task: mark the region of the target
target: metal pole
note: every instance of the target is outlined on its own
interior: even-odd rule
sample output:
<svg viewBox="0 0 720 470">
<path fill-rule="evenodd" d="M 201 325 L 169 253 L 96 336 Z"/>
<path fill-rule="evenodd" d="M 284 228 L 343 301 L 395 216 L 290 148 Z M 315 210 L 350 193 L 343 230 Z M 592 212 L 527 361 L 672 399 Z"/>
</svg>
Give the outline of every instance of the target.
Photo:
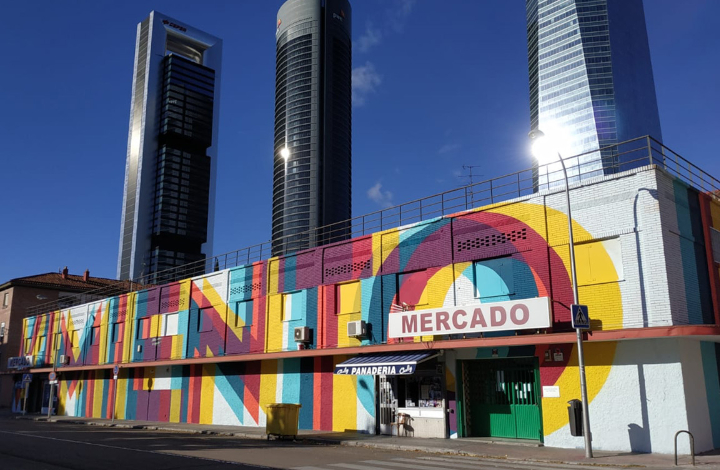
<svg viewBox="0 0 720 470">
<path fill-rule="evenodd" d="M 59 349 L 59 342 L 57 338 L 57 332 L 55 332 L 55 337 L 54 347 L 55 351 L 53 363 L 53 371 L 56 381 L 57 379 L 56 371 L 57 369 L 57 357 Z M 50 383 L 50 391 L 48 407 L 48 419 L 50 419 L 52 412 L 53 407 L 53 403 L 54 383 Z M 59 318 L 57 321 L 59 322 Z"/>
<path fill-rule="evenodd" d="M 117 378 L 119 374 L 119 369 L 118 371 L 118 375 L 114 374 L 113 378 L 114 384 L 113 396 L 113 400 L 112 415 L 111 422 L 114 422 L 114 418 L 116 411 L 116 406 L 117 392 L 118 382 Z"/>
<path fill-rule="evenodd" d="M 25 390 L 23 402 L 23 410 L 22 414 L 26 416 L 27 408 L 27 399 L 29 391 L 29 382 L 25 382 L 24 385 L 24 390 Z"/>
<path fill-rule="evenodd" d="M 578 351 L 578 362 L 581 390 L 581 394 L 583 417 L 583 432 L 585 447 L 585 454 L 586 458 L 593 458 L 589 416 L 589 407 L 587 393 L 584 354 L 583 342 L 581 328 L 576 328 L 577 343 Z M 558 158 L 561 163 L 565 180 L 565 190 L 567 210 L 571 271 L 574 299 L 574 304 L 579 304 L 579 299 L 574 247 L 574 242 L 572 220 L 569 187 L 569 181 L 565 164 L 562 156 L 558 152 Z"/>
</svg>

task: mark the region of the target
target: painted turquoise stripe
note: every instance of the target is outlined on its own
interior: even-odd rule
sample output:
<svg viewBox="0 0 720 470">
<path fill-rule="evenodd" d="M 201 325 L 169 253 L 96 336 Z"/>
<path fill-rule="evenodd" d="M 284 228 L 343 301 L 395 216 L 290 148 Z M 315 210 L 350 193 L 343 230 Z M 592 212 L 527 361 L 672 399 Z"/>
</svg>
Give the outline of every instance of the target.
<svg viewBox="0 0 720 470">
<path fill-rule="evenodd" d="M 374 416 L 375 404 L 374 396 L 375 396 L 374 384 L 375 384 L 374 376 L 360 375 L 357 378 L 357 394 L 358 400 L 364 409 L 370 416 Z"/>
<path fill-rule="evenodd" d="M 720 448 L 720 379 L 719 375 L 717 345 L 710 342 L 700 342 L 703 367 L 711 428 L 714 448 Z"/>
<path fill-rule="evenodd" d="M 182 375 L 181 380 L 182 382 L 181 387 L 180 422 L 184 423 L 189 421 L 187 420 L 188 409 L 191 405 L 189 401 L 190 375 L 191 367 L 189 366 L 181 366 Z"/>
<path fill-rule="evenodd" d="M 284 286 L 284 292 L 292 291 L 296 289 L 296 268 L 297 256 L 291 256 L 286 258 L 285 257 Z"/>
<path fill-rule="evenodd" d="M 688 320 L 690 324 L 702 324 L 702 309 L 698 276 L 698 268 L 696 260 L 695 245 L 693 241 L 693 232 L 692 215 L 690 209 L 689 193 L 688 187 L 681 182 L 677 180 L 673 182 L 676 207 L 677 221 L 680 234 L 679 239 L 683 273 L 683 277 L 682 282 L 684 282 Z"/>
<path fill-rule="evenodd" d="M 300 358 L 293 358 L 291 359 L 283 359 L 282 403 L 300 403 L 300 377 L 301 365 Z"/>
</svg>

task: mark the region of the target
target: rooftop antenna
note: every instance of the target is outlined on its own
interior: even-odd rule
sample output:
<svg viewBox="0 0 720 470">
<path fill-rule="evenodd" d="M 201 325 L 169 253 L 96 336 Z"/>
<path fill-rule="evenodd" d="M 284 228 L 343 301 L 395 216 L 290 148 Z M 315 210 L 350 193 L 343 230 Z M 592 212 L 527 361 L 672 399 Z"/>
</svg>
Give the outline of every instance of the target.
<svg viewBox="0 0 720 470">
<path fill-rule="evenodd" d="M 474 181 L 474 177 L 480 177 L 484 174 L 474 174 L 472 169 L 480 167 L 480 165 L 462 165 L 463 170 L 468 172 L 468 174 L 458 175 L 459 178 L 468 178 L 469 182 L 469 186 L 470 192 L 470 208 L 474 207 L 474 187 L 473 189 Z M 467 196 L 467 189 L 466 194 Z"/>
</svg>

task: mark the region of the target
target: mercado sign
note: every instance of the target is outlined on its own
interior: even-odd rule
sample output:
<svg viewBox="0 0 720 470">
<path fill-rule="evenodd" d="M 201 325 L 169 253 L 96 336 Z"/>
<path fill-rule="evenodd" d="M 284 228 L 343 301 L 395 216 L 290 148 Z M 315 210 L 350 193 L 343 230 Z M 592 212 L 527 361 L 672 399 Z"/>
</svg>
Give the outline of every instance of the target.
<svg viewBox="0 0 720 470">
<path fill-rule="evenodd" d="M 537 298 L 489 303 L 477 303 L 459 306 L 390 313 L 389 317 L 388 332 L 388 338 L 399 338 L 416 336 L 457 334 L 546 328 L 550 327 L 550 300 L 547 296 Z"/>
<path fill-rule="evenodd" d="M 8 358 L 8 369 L 24 369 L 32 367 L 33 363 L 33 357 L 30 355 L 27 356 L 13 357 Z"/>
</svg>

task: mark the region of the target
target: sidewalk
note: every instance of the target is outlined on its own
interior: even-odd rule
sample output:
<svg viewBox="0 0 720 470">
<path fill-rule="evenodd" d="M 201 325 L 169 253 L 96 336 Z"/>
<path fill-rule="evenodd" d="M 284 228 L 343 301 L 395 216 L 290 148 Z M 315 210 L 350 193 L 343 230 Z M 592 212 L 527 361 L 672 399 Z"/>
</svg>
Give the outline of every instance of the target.
<svg viewBox="0 0 720 470">
<path fill-rule="evenodd" d="M 665 454 L 618 453 L 595 451 L 593 459 L 585 459 L 584 449 L 566 449 L 543 447 L 533 443 L 519 445 L 518 441 L 510 440 L 506 441 L 481 439 L 433 439 L 406 437 L 370 435 L 352 432 L 324 432 L 300 430 L 298 438 L 308 443 L 324 445 L 356 446 L 401 451 L 413 451 L 440 454 L 458 455 L 510 461 L 564 464 L 584 466 L 638 468 L 670 468 L 674 466 L 674 456 Z M 24 419 L 57 423 L 78 424 L 122 428 L 142 429 L 237 437 L 247 439 L 267 439 L 264 427 L 230 426 L 120 420 L 113 422 L 103 419 L 54 416 L 48 420 L 46 416 L 32 415 L 23 416 L 19 415 L 15 419 Z M 720 450 L 709 454 L 696 456 L 696 465 L 701 468 L 720 469 Z M 678 458 L 681 466 L 690 467 L 690 457 L 686 455 Z"/>
</svg>

